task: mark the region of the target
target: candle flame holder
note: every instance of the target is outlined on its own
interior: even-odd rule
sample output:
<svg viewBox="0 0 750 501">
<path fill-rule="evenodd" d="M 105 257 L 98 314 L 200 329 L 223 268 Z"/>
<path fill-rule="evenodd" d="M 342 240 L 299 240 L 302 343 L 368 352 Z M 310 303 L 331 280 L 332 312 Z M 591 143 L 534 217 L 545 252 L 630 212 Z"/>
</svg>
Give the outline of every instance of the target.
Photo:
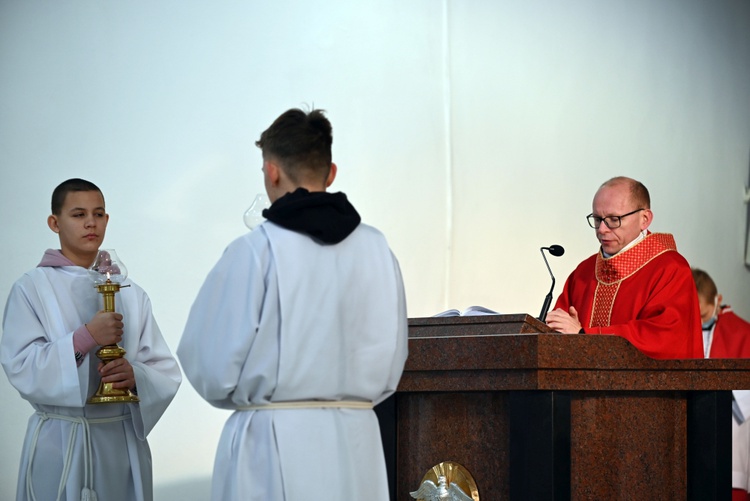
<svg viewBox="0 0 750 501">
<path fill-rule="evenodd" d="M 127 276 L 127 272 L 124 266 L 117 256 L 114 250 L 100 250 L 96 260 L 89 270 L 90 275 L 96 288 L 103 298 L 103 310 L 107 312 L 115 312 L 115 294 L 122 288 L 129 287 L 129 285 L 121 285 Z M 93 404 L 139 402 L 139 398 L 128 389 L 113 388 L 111 382 L 100 382 L 97 392 L 89 398 L 88 403 Z M 105 365 L 114 360 L 124 357 L 127 351 L 115 344 L 100 347 L 95 354 Z"/>
</svg>

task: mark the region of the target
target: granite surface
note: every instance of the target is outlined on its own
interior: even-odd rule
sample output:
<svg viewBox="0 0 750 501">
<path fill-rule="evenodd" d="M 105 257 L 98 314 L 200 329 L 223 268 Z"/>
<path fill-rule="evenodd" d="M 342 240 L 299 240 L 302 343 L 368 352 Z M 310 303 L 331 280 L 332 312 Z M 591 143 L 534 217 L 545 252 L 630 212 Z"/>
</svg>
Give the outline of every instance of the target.
<svg viewBox="0 0 750 501">
<path fill-rule="evenodd" d="M 624 339 L 616 336 L 544 333 L 510 334 L 507 329 L 544 330 L 529 315 L 512 315 L 497 324 L 489 317 L 462 317 L 410 320 L 409 358 L 397 393 L 397 499 L 411 500 L 408 490 L 416 490 L 425 471 L 444 460 L 462 464 L 475 477 L 482 501 L 509 499 L 509 395 L 515 392 L 563 392 L 570 397 L 570 499 L 687 499 L 687 402 L 690 394 L 700 391 L 750 389 L 750 360 L 655 360 L 645 356 Z"/>
</svg>

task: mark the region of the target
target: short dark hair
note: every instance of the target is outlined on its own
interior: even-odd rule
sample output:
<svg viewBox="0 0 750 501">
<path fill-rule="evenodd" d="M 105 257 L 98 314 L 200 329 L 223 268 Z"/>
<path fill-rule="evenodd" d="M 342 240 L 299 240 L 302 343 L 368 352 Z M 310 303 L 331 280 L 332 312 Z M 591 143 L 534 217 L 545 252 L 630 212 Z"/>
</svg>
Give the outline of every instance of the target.
<svg viewBox="0 0 750 501">
<path fill-rule="evenodd" d="M 51 200 L 51 213 L 58 216 L 61 212 L 68 193 L 72 192 L 97 191 L 104 197 L 100 189 L 92 182 L 78 178 L 73 178 L 65 181 L 60 184 L 54 189 Z"/>
<path fill-rule="evenodd" d="M 259 140 L 254 144 L 262 150 L 264 159 L 270 157 L 279 162 L 287 175 L 295 182 L 299 182 L 301 177 L 305 177 L 311 174 L 315 177 L 327 177 L 331 167 L 332 157 L 331 151 L 332 141 L 332 127 L 323 110 L 315 109 L 309 112 L 294 108 L 283 113 L 261 135 Z"/>
<path fill-rule="evenodd" d="M 718 295 L 718 291 L 714 281 L 707 272 L 697 268 L 692 268 L 692 273 L 698 295 L 706 301 L 708 302 L 713 300 Z"/>
</svg>

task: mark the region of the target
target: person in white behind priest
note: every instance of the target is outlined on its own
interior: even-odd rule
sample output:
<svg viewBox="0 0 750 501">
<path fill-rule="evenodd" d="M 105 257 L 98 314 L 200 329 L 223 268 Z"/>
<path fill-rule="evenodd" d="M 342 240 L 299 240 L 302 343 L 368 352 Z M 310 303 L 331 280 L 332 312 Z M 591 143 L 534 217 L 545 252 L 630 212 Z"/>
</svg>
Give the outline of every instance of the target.
<svg viewBox="0 0 750 501">
<path fill-rule="evenodd" d="M 407 357 L 407 319 L 404 289 L 398 263 L 381 231 L 365 224 L 344 193 L 327 193 L 338 171 L 332 160 L 332 127 L 322 110 L 290 109 L 278 117 L 255 144 L 261 149 L 265 187 L 272 205 L 262 213 L 266 221 L 229 244 L 203 284 L 192 307 L 177 352 L 187 378 L 202 397 L 215 407 L 234 410 L 224 427 L 216 455 L 212 483 L 212 500 L 302 501 L 310 499 L 384 501 L 389 500 L 385 464 L 378 422 L 373 407 L 395 391 Z"/>
</svg>

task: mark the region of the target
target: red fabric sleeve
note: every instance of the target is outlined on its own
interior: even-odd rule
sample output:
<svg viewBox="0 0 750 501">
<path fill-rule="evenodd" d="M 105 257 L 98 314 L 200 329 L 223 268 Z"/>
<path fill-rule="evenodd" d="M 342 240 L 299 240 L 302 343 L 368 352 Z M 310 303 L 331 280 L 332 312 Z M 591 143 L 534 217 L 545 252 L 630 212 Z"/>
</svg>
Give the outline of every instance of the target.
<svg viewBox="0 0 750 501">
<path fill-rule="evenodd" d="M 568 279 L 556 306 L 566 310 L 572 305 L 577 309 L 585 333 L 590 334 L 614 334 L 626 338 L 638 349 L 649 357 L 663 359 L 703 358 L 702 339 L 698 299 L 689 265 L 677 252 L 666 252 L 653 259 L 632 275 L 622 281 L 613 305 L 608 326 L 589 326 L 597 282 L 594 274 L 595 256 L 584 261 Z"/>
</svg>

